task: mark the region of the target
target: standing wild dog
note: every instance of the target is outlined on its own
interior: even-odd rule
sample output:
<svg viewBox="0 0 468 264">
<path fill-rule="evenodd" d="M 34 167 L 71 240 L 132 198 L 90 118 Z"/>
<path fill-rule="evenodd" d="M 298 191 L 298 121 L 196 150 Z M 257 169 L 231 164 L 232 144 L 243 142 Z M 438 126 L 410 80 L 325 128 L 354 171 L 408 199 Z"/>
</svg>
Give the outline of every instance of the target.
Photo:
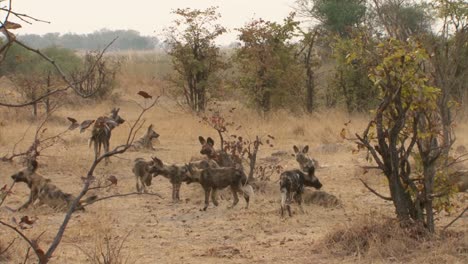
<svg viewBox="0 0 468 264">
<path fill-rule="evenodd" d="M 151 172 L 150 172 L 155 163 L 153 160 L 149 161 L 145 161 L 145 160 L 141 158 L 138 158 L 134 160 L 134 165 L 132 171 L 134 174 L 136 178 L 136 186 L 137 192 L 141 193 L 142 192 L 146 193 L 147 192 L 146 187 L 151 185 L 152 180 L 153 176 Z"/>
<path fill-rule="evenodd" d="M 299 205 L 303 212 L 302 203 L 302 194 L 304 191 L 304 186 L 309 186 L 319 189 L 323 186 L 315 175 L 315 168 L 316 167 L 312 166 L 308 168 L 307 174 L 300 170 L 292 170 L 284 171 L 280 176 L 281 205 L 281 215 L 284 216 L 284 208 L 286 207 L 288 211 L 289 216 L 291 216 L 290 204 L 293 198 Z"/>
<path fill-rule="evenodd" d="M 149 172 L 155 176 L 161 175 L 166 178 L 169 179 L 172 185 L 172 198 L 174 202 L 180 201 L 180 189 L 182 182 L 187 182 L 189 172 L 187 167 L 188 165 L 181 166 L 175 165 L 164 165 L 162 161 L 156 157 L 153 157 L 153 163 Z M 189 164 L 197 169 L 217 168 L 219 167 L 217 163 L 211 160 L 201 160 L 203 161 L 193 162 Z"/>
<path fill-rule="evenodd" d="M 242 161 L 240 158 L 234 157 L 223 150 L 218 150 L 217 152 L 214 148 L 214 140 L 210 137 L 209 136 L 206 140 L 201 136 L 199 136 L 199 140 L 202 146 L 200 153 L 204 155 L 208 158 L 215 161 L 220 167 L 235 167 L 241 169 L 242 169 Z"/>
<path fill-rule="evenodd" d="M 101 148 L 102 144 L 106 153 L 109 152 L 109 147 L 111 135 L 111 131 L 116 127 L 125 122 L 125 120 L 119 116 L 118 112 L 119 112 L 120 108 L 114 108 L 111 112 L 109 116 L 102 116 L 98 118 L 95 122 L 92 130 L 92 134 L 89 143 L 90 147 L 92 142 L 94 144 L 95 160 L 100 156 Z M 106 157 L 106 164 L 108 163 L 109 159 Z"/>
<path fill-rule="evenodd" d="M 151 150 L 155 150 L 152 144 L 152 140 L 155 139 L 159 138 L 160 135 L 153 130 L 153 125 L 151 124 L 148 128 L 144 136 L 137 140 L 132 144 L 132 150 L 140 150 L 144 149 Z"/>
<path fill-rule="evenodd" d="M 242 193 L 246 201 L 246 210 L 248 207 L 250 198 L 253 194 L 253 188 L 248 184 L 247 177 L 243 170 L 232 167 L 211 168 L 205 169 L 198 169 L 192 164 L 188 164 L 189 176 L 186 183 L 197 182 L 201 184 L 205 192 L 205 205 L 203 209 L 205 212 L 209 204 L 210 192 L 212 201 L 215 206 L 219 206 L 216 197 L 216 192 L 229 186 L 231 187 L 231 191 L 234 199 L 231 209 L 238 203 L 239 199 L 237 193 Z"/>
<path fill-rule="evenodd" d="M 36 160 L 32 160 L 27 167 L 11 176 L 14 182 L 25 182 L 30 189 L 30 195 L 28 201 L 17 210 L 21 210 L 25 209 L 39 199 L 38 205 L 46 204 L 55 209 L 61 211 L 66 211 L 71 205 L 75 198 L 73 195 L 63 192 L 51 182 L 51 180 L 43 177 L 36 172 L 38 164 Z M 84 210 L 83 205 L 93 202 L 98 196 L 92 196 L 79 202 L 75 209 L 76 210 Z"/>
<path fill-rule="evenodd" d="M 156 157 L 153 157 L 153 165 L 149 171 L 155 176 L 161 175 L 169 180 L 172 185 L 172 198 L 174 203 L 180 200 L 180 196 L 179 195 L 180 189 L 182 182 L 186 181 L 188 176 L 188 171 L 186 166 L 168 165 L 164 165 L 162 161 Z"/>
<path fill-rule="evenodd" d="M 307 145 L 303 147 L 298 147 L 294 145 L 293 148 L 295 154 L 296 160 L 299 164 L 302 171 L 304 172 L 308 172 L 309 168 L 312 167 L 317 168 L 318 166 L 318 162 L 314 159 L 309 157 L 308 153 L 309 149 L 309 146 Z"/>
</svg>

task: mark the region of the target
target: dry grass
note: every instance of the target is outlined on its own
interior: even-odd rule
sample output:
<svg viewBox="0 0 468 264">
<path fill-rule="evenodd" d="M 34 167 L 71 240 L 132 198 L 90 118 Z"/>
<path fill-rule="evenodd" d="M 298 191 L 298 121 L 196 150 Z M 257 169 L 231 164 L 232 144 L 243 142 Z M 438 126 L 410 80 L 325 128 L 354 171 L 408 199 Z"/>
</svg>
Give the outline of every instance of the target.
<svg viewBox="0 0 468 264">
<path fill-rule="evenodd" d="M 347 233 L 340 228 L 343 223 L 354 222 L 369 214 L 370 207 L 380 215 L 393 216 L 393 206 L 369 193 L 355 177 L 360 175 L 357 165 L 365 164 L 365 153 L 351 154 L 353 144 L 343 140 L 339 135 L 344 123 L 352 120 L 350 132 L 361 130 L 366 123 L 366 116 L 352 116 L 339 111 L 325 111 L 312 115 L 294 116 L 284 111 L 275 112 L 264 118 L 234 102 L 222 103 L 225 108 L 237 107 L 232 119 L 243 128 L 235 133 L 251 138 L 269 134 L 275 137 L 274 148 L 261 148 L 258 159 L 268 157 L 277 150 L 289 152 L 279 164 L 286 169 L 298 168 L 292 155 L 292 145 L 309 145 L 311 156 L 319 161 L 321 165 L 316 174 L 324 186 L 321 193 L 307 190 L 304 214 L 293 205 L 293 218 L 280 218 L 279 203 L 278 175 L 274 174 L 270 181 L 262 182 L 261 191 L 257 192 L 248 210 L 243 210 L 243 199 L 236 208 L 229 210 L 231 194 L 221 192 L 220 207 L 210 206 L 207 212 L 199 212 L 203 202 L 203 192 L 199 184 L 183 185 L 181 191 L 182 203 L 171 204 L 171 184 L 162 177 L 156 177 L 148 190 L 163 194 L 164 200 L 153 196 L 137 196 L 109 199 L 89 206 L 86 211 L 75 214 L 51 263 L 86 263 L 102 252 L 112 256 L 124 241 L 118 260 L 140 263 L 214 263 L 312 263 L 372 262 L 370 257 L 376 257 L 376 262 L 398 262 L 420 260 L 429 263 L 466 260 L 466 227 L 461 220 L 450 228 L 465 233 L 442 240 L 423 240 L 420 246 L 411 251 L 398 244 L 419 241 L 400 238 L 391 232 L 401 232 L 368 220 L 366 231 L 355 227 Z M 212 136 L 219 145 L 216 132 L 200 122 L 198 117 L 181 110 L 174 102 L 163 97 L 159 106 L 147 113 L 145 127 L 152 122 L 160 136 L 155 152 L 129 152 L 111 159 L 111 166 L 99 166 L 94 175 L 100 179 L 114 174 L 118 179 L 118 186 L 97 192 L 100 197 L 120 193 L 135 192 L 135 181 L 131 169 L 133 160 L 138 157 L 148 158 L 154 154 L 169 164 L 184 164 L 193 157 L 200 157 L 198 136 Z M 126 123 L 112 132 L 111 147 L 125 141 L 130 126 L 139 111 L 133 100 L 138 100 L 135 91 L 148 89 L 154 95 L 162 88 L 148 71 L 140 73 L 129 68 L 126 75 L 121 77 L 120 100 L 109 102 L 80 101 L 77 105 L 59 109 L 47 127 L 46 135 L 53 135 L 70 125 L 65 118 L 69 116 L 80 120 L 93 119 L 110 111 L 112 107 L 119 106 Z M 80 177 L 84 175 L 93 158 L 93 152 L 88 146 L 89 131 L 82 133 L 72 131 L 64 136 L 62 141 L 40 154 L 38 171 L 64 191 L 77 195 L 82 185 Z M 17 141 L 17 150 L 23 150 L 30 145 L 37 121 L 31 121 L 29 109 L 0 110 L 0 156 L 10 152 Z M 44 232 L 39 245 L 49 245 L 63 219 L 63 214 L 54 212 L 46 207 L 32 208 L 20 213 L 0 208 L 0 219 L 7 221 L 26 215 L 39 218 L 33 227 L 24 231 L 29 237 L 35 237 Z M 16 209 L 28 198 L 29 190 L 24 184 L 18 184 L 4 205 Z M 11 183 L 9 175 L 21 168 L 21 163 L 1 163 L 0 186 Z M 27 249 L 24 243 L 17 241 L 11 251 L 12 263 L 21 262 Z M 324 237 L 336 239 L 337 248 L 321 252 L 315 247 Z M 380 191 L 386 191 L 385 182 L 376 174 L 368 173 L 365 177 Z M 8 230 L 0 227 L 0 234 L 2 245 L 16 236 Z M 468 138 L 459 132 L 458 144 L 468 146 Z M 441 215 L 437 224 L 442 225 L 454 218 Z M 387 254 L 383 250 L 383 245 L 393 247 Z M 457 127 L 462 132 L 468 129 L 467 124 Z M 380 233 L 391 237 L 386 240 L 376 235 Z M 397 248 L 406 253 L 401 259 Z M 367 235 L 366 242 L 362 242 L 359 237 Z M 350 244 L 356 246 L 348 248 L 342 245 Z M 464 241 L 461 245 L 456 239 Z M 130 232 L 130 237 L 123 239 Z"/>
<path fill-rule="evenodd" d="M 332 254 L 338 256 L 343 256 L 352 257 L 356 260 L 365 263 L 386 263 L 390 262 L 405 263 L 463 263 L 468 258 L 468 238 L 466 232 L 440 232 L 436 235 L 431 235 L 422 227 L 414 226 L 410 228 L 402 228 L 395 219 L 374 215 L 368 215 L 355 220 L 353 224 L 347 225 L 332 231 L 321 240 L 320 246 Z"/>
</svg>

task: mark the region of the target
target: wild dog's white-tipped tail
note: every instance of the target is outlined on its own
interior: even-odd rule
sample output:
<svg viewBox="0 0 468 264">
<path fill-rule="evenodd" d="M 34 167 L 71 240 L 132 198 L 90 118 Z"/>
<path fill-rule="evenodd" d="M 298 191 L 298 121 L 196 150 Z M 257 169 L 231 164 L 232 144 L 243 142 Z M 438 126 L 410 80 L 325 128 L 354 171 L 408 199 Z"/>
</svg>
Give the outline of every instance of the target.
<svg viewBox="0 0 468 264">
<path fill-rule="evenodd" d="M 252 199 L 254 195 L 254 191 L 253 187 L 249 184 L 247 184 L 241 187 L 242 192 L 249 196 L 250 198 L 251 199 Z"/>
</svg>

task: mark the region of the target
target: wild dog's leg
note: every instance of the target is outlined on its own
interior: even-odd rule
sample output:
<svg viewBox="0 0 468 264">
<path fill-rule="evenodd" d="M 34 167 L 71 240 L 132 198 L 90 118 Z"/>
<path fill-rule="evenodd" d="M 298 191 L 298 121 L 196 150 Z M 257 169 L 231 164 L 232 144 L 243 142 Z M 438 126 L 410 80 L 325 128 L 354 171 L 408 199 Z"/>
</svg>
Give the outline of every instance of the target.
<svg viewBox="0 0 468 264">
<path fill-rule="evenodd" d="M 143 193 L 147 193 L 147 185 L 146 187 L 145 182 L 142 181 L 141 184 L 142 188 L 141 186 Z"/>
<path fill-rule="evenodd" d="M 180 197 L 179 192 L 180 194 L 181 183 L 177 183 L 176 190 L 176 197 L 177 201 L 180 201 Z"/>
<path fill-rule="evenodd" d="M 20 211 L 27 208 L 30 204 L 35 203 L 33 202 L 37 199 L 38 195 L 38 191 L 34 188 L 35 189 L 31 189 L 30 195 L 28 201 L 19 208 L 18 207 L 17 211 Z"/>
<path fill-rule="evenodd" d="M 304 210 L 302 204 L 302 194 L 299 192 L 298 192 L 294 195 L 294 199 L 298 204 L 302 213 L 304 213 Z"/>
<path fill-rule="evenodd" d="M 292 194 L 289 190 L 287 193 L 286 206 L 288 213 L 288 214 L 291 218 L 292 215 L 291 210 L 291 206 Z"/>
<path fill-rule="evenodd" d="M 286 204 L 286 203 L 288 192 L 286 188 L 281 188 L 281 216 L 284 216 L 284 211 Z"/>
<path fill-rule="evenodd" d="M 94 138 L 93 142 L 94 144 L 95 160 L 100 156 L 100 145 L 97 139 L 98 138 Z"/>
<path fill-rule="evenodd" d="M 172 183 L 172 201 L 175 202 L 176 202 L 176 183 Z"/>
<path fill-rule="evenodd" d="M 104 149 L 105 153 L 108 153 L 109 152 L 110 138 L 106 138 L 103 143 L 104 143 Z M 110 161 L 109 157 L 106 157 L 105 160 L 105 164 L 108 164 Z"/>
<path fill-rule="evenodd" d="M 214 205 L 217 206 L 220 204 L 218 203 L 216 195 L 217 195 L 217 189 L 213 188 L 212 192 L 211 193 L 211 198 Z"/>
<path fill-rule="evenodd" d="M 140 184 L 140 177 L 138 176 L 134 177 L 136 178 L 136 188 L 138 193 L 141 193 Z"/>
<path fill-rule="evenodd" d="M 205 188 L 205 205 L 203 209 L 203 211 L 206 211 L 207 207 L 208 209 L 209 203 L 209 199 L 210 193 L 212 189 L 210 187 L 206 187 L 208 188 Z"/>
<path fill-rule="evenodd" d="M 245 186 L 240 183 L 238 188 L 239 192 L 243 194 L 243 196 L 246 201 L 246 205 L 245 209 L 248 209 L 249 206 L 250 194 L 253 193 L 253 192 L 250 185 L 246 184 Z"/>
<path fill-rule="evenodd" d="M 232 206 L 231 206 L 228 208 L 233 208 L 239 201 L 239 199 L 237 193 L 239 190 L 238 191 L 238 186 L 232 185 L 231 186 L 231 191 L 233 195 L 233 199 L 234 198 Z"/>
</svg>

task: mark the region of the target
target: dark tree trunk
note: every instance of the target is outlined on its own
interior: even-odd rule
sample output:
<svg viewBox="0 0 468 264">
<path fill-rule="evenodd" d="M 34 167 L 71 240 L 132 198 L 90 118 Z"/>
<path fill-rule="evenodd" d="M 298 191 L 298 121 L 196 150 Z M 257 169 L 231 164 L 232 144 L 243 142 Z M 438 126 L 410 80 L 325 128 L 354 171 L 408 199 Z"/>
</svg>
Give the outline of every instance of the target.
<svg viewBox="0 0 468 264">
<path fill-rule="evenodd" d="M 306 107 L 308 112 L 311 113 L 313 112 L 314 108 L 314 94 L 315 90 L 314 73 L 312 69 L 308 67 L 307 72 L 307 81 L 306 86 L 307 84 L 307 90 Z"/>
</svg>

